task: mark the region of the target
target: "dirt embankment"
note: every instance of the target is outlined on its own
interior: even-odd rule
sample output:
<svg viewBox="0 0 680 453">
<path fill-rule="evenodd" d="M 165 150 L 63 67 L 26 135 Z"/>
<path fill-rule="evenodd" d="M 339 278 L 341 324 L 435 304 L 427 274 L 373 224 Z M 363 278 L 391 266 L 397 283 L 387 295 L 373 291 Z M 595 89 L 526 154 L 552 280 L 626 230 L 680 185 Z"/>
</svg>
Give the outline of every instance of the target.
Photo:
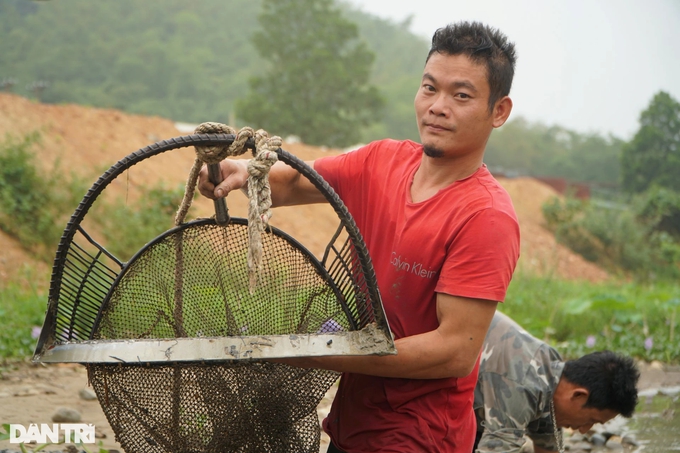
<svg viewBox="0 0 680 453">
<path fill-rule="evenodd" d="M 41 104 L 16 95 L 0 92 L 0 137 L 8 134 L 19 137 L 34 131 L 41 132 L 41 144 L 37 149 L 38 159 L 46 169 L 54 169 L 57 162 L 61 171 L 72 172 L 94 182 L 96 178 L 117 161 L 136 150 L 160 140 L 183 135 L 172 121 L 163 118 L 126 114 L 117 110 L 92 108 L 76 105 L 53 105 Z M 531 178 L 498 179 L 511 195 L 519 218 L 522 240 L 518 272 L 577 280 L 602 281 L 608 277 L 606 272 L 560 245 L 544 227 L 541 204 L 557 195 L 553 188 Z M 182 149 L 153 157 L 153 164 L 134 166 L 124 178 L 118 178 L 108 191 L 115 196 L 127 197 L 131 187 L 155 185 L 162 181 L 174 187 L 185 182 L 195 156 L 193 149 Z M 336 226 L 335 214 L 328 206 L 315 205 L 275 210 L 272 223 L 299 240 L 315 253 L 319 253 L 326 242 L 328 235 Z M 35 263 L 41 272 L 49 273 L 49 263 L 37 263 L 10 238 L 0 231 L 0 281 L 19 278 L 23 263 Z M 305 161 L 339 151 L 326 150 L 297 143 L 285 143 L 283 148 Z M 228 200 L 231 215 L 246 216 L 246 199 L 240 194 L 233 194 Z M 199 198 L 195 201 L 194 216 L 209 216 L 213 205 L 207 200 Z"/>
</svg>

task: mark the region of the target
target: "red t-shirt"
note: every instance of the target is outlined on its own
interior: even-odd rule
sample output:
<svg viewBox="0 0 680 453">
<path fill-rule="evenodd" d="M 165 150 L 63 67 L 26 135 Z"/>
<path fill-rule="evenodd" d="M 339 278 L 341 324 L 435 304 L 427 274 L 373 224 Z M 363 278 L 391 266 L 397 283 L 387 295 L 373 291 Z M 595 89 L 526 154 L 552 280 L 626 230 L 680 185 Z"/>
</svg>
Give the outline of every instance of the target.
<svg viewBox="0 0 680 453">
<path fill-rule="evenodd" d="M 373 262 L 385 312 L 395 339 L 437 329 L 436 293 L 440 292 L 458 296 L 503 301 L 519 254 L 519 225 L 509 196 L 484 166 L 469 177 L 455 182 L 427 200 L 417 203 L 411 202 L 410 187 L 422 156 L 422 145 L 409 141 L 382 140 L 352 152 L 316 160 L 314 168 L 336 191 L 347 207 L 362 234 Z M 324 426 L 335 445 L 349 453 L 364 452 L 471 452 L 476 429 L 472 404 L 477 372 L 476 368 L 468 377 L 426 380 L 387 378 L 345 373 Z"/>
</svg>

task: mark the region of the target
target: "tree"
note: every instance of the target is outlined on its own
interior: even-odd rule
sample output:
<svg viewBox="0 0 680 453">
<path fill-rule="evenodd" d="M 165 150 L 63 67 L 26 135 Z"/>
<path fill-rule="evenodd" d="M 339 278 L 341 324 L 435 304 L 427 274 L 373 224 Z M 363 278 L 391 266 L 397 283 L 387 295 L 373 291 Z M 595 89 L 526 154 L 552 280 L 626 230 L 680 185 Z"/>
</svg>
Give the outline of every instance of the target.
<svg viewBox="0 0 680 453">
<path fill-rule="evenodd" d="M 297 135 L 307 144 L 341 147 L 357 143 L 361 138 L 361 129 L 377 121 L 384 102 L 375 87 L 368 83 L 374 55 L 359 38 L 357 26 L 345 19 L 331 0 L 264 0 L 259 18 L 262 29 L 253 35 L 254 47 L 270 66 L 265 75 L 249 79 L 250 91 L 246 97 L 236 102 L 236 113 L 239 118 L 252 126 L 261 127 L 276 135 Z"/>
<path fill-rule="evenodd" d="M 680 192 L 667 189 L 656 186 L 652 186 L 648 191 L 635 197 L 634 204 L 638 218 L 647 228 L 650 231 L 658 233 L 664 233 L 677 240 L 680 247 Z"/>
<path fill-rule="evenodd" d="M 640 193 L 655 185 L 676 191 L 680 191 L 680 138 L 680 104 L 667 93 L 662 91 L 654 96 L 648 108 L 640 114 L 640 128 L 632 140 L 623 147 L 621 161 L 622 187 L 629 193 Z"/>
<path fill-rule="evenodd" d="M 493 170 L 542 177 L 558 177 L 601 185 L 613 186 L 619 182 L 620 158 L 623 141 L 611 135 L 606 137 L 596 133 L 579 133 L 557 125 L 549 126 L 539 122 L 531 123 L 522 117 L 517 117 L 493 132 L 488 142 L 484 160 Z"/>
</svg>

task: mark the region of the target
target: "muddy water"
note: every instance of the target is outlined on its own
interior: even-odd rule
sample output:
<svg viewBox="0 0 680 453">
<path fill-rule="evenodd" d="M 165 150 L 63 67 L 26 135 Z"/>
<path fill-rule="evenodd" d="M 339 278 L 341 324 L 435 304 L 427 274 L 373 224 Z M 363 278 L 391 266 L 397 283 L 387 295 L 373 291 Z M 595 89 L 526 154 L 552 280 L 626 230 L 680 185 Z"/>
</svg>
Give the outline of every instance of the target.
<svg viewBox="0 0 680 453">
<path fill-rule="evenodd" d="M 680 452 L 680 395 L 676 394 L 671 396 L 660 394 L 652 396 L 641 396 L 640 402 L 632 419 L 628 422 L 627 431 L 634 434 L 640 446 L 634 451 L 641 453 L 659 453 Z"/>
</svg>

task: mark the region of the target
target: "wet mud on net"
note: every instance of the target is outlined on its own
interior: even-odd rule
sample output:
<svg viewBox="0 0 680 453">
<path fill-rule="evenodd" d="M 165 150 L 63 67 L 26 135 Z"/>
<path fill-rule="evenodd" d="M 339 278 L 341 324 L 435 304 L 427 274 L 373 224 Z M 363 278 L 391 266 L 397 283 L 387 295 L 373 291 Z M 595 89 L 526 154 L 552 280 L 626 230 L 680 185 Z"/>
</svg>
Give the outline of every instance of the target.
<svg viewBox="0 0 680 453">
<path fill-rule="evenodd" d="M 167 232 L 139 252 L 120 275 L 99 314 L 93 335 L 93 340 L 202 338 L 259 336 L 264 343 L 273 335 L 296 335 L 334 332 L 339 335 L 356 327 L 344 295 L 322 265 L 291 238 L 276 229 L 262 236 L 263 259 L 255 289 L 248 288 L 248 268 L 243 265 L 247 252 L 247 224 L 239 219 L 233 219 L 228 227 L 219 226 L 210 220 L 192 222 Z M 89 378 L 121 446 L 131 452 L 317 452 L 320 436 L 316 407 L 339 374 L 331 371 L 296 368 L 277 363 L 254 361 L 233 361 L 226 363 L 179 362 L 172 364 L 87 364 Z M 226 349 L 224 355 L 241 358 L 244 352 Z"/>
<path fill-rule="evenodd" d="M 338 377 L 338 373 L 322 370 L 296 368 L 270 362 L 207 364 L 185 362 L 169 365 L 140 365 L 88 364 L 88 376 L 100 400 L 106 416 L 112 426 L 116 426 L 117 440 L 127 452 L 153 453 L 174 452 L 237 452 L 250 453 L 273 452 L 318 452 L 320 437 L 319 423 L 316 408 L 326 391 Z"/>
</svg>

